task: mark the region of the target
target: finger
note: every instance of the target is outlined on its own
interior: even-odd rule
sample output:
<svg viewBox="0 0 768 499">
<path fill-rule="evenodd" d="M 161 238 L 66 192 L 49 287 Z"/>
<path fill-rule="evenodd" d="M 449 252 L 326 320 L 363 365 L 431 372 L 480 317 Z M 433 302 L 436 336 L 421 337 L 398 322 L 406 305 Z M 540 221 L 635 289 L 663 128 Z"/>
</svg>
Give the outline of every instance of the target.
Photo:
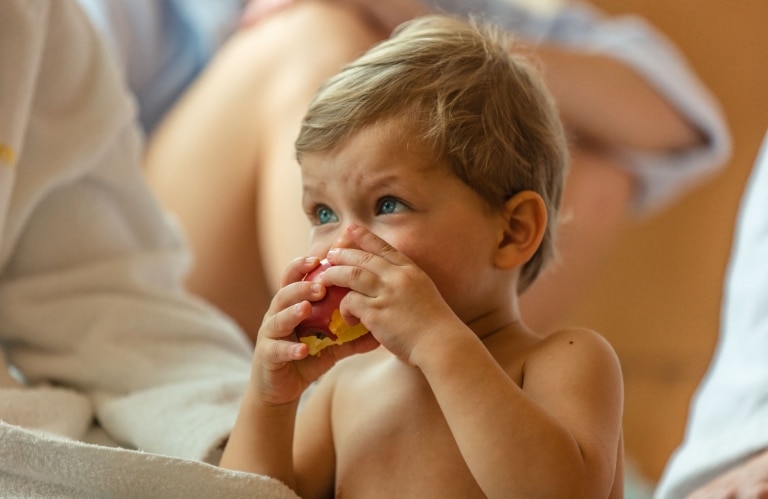
<svg viewBox="0 0 768 499">
<path fill-rule="evenodd" d="M 270 306 L 263 319 L 263 323 L 267 322 L 276 314 L 303 301 L 313 302 L 322 299 L 326 293 L 326 288 L 320 282 L 314 281 L 298 281 L 287 285 L 277 291 L 272 299 Z"/>
<path fill-rule="evenodd" d="M 325 287 L 337 286 L 350 289 L 367 296 L 372 296 L 378 291 L 380 284 L 380 277 L 385 271 L 384 265 L 391 265 L 379 258 L 379 262 L 372 261 L 379 257 L 363 251 L 354 249 L 343 249 L 344 255 L 339 258 L 341 263 L 332 265 L 317 276 L 312 281 L 318 283 Z M 347 299 L 343 297 L 342 302 Z"/>
<path fill-rule="evenodd" d="M 319 265 L 320 259 L 317 257 L 311 256 L 309 257 L 302 257 L 292 260 L 285 269 L 281 282 L 281 286 L 286 286 L 291 283 L 300 281 L 310 272 Z"/>
<path fill-rule="evenodd" d="M 257 337 L 262 337 L 274 339 L 281 339 L 291 335 L 300 322 L 310 316 L 311 312 L 311 304 L 305 300 L 283 309 L 273 314 L 268 314 L 262 324 Z"/>
<path fill-rule="evenodd" d="M 360 269 L 364 269 L 375 276 L 382 276 L 387 270 L 390 265 L 403 266 L 414 264 L 411 260 L 377 235 L 365 228 L 351 223 L 346 229 L 350 240 L 358 247 L 334 247 L 328 252 L 326 258 L 333 265 L 321 275 L 320 281 L 325 285 L 334 285 L 350 287 L 349 283 L 363 275 Z M 346 283 L 340 280 L 345 277 L 338 268 L 344 266 L 357 268 L 344 270 L 349 272 Z M 353 288 L 359 291 L 363 289 Z"/>
<path fill-rule="evenodd" d="M 726 482 L 724 484 L 721 478 L 704 486 L 694 491 L 685 498 L 688 499 L 707 499 L 715 497 L 720 498 L 733 498 L 738 497 L 734 487 Z"/>
<path fill-rule="evenodd" d="M 307 357 L 309 354 L 308 348 L 306 344 L 299 342 L 283 340 L 271 340 L 270 349 L 271 350 L 269 360 L 275 364 L 281 364 L 289 362 L 301 360 Z"/>
<path fill-rule="evenodd" d="M 354 224 L 350 224 L 346 229 L 350 239 L 360 247 L 364 251 L 381 257 L 392 264 L 401 265 L 406 265 L 412 263 L 411 260 L 383 239 L 378 236 L 364 227 Z"/>
</svg>

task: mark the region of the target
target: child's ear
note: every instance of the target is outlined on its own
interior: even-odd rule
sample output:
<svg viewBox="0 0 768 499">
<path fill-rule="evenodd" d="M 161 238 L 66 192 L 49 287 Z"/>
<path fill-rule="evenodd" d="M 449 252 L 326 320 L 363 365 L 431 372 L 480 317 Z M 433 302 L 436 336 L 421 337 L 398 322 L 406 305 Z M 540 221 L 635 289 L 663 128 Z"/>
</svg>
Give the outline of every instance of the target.
<svg viewBox="0 0 768 499">
<path fill-rule="evenodd" d="M 522 191 L 506 201 L 502 212 L 504 220 L 503 232 L 500 238 L 495 262 L 498 267 L 508 269 L 520 267 L 532 257 L 539 247 L 544 235 L 547 224 L 547 210 L 543 199 L 538 193 L 531 191 Z"/>
</svg>

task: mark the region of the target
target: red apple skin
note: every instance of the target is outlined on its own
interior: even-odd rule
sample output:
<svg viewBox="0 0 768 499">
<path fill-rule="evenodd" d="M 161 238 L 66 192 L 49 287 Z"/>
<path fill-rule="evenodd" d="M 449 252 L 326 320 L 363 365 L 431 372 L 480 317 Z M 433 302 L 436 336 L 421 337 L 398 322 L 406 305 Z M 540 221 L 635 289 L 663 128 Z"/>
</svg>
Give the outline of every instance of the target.
<svg viewBox="0 0 768 499">
<path fill-rule="evenodd" d="M 348 288 L 336 286 L 327 286 L 325 296 L 320 300 L 312 302 L 312 307 L 310 316 L 299 324 L 295 329 L 298 338 L 309 336 L 317 336 L 321 334 L 336 340 L 336 335 L 331 332 L 328 327 L 331 321 L 332 313 L 340 307 L 340 303 L 343 297 L 349 292 Z M 318 275 L 333 265 L 324 258 L 318 267 L 305 276 L 303 280 L 311 281 Z"/>
</svg>

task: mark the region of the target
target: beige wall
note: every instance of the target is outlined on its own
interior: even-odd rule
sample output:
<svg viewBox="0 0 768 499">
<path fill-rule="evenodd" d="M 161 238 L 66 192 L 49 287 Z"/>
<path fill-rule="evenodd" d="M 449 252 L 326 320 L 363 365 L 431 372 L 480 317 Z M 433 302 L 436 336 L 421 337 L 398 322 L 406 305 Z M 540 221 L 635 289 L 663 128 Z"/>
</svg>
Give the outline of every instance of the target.
<svg viewBox="0 0 768 499">
<path fill-rule="evenodd" d="M 590 326 L 602 332 L 615 345 L 623 364 L 626 386 L 625 430 L 627 454 L 650 480 L 658 479 L 668 457 L 682 438 L 689 400 L 710 359 L 717 335 L 722 281 L 730 249 L 734 219 L 741 191 L 768 123 L 768 4 L 763 0 L 593 0 L 604 9 L 612 13 L 631 12 L 641 13 L 675 42 L 721 102 L 734 137 L 734 154 L 725 171 L 661 214 L 645 221 L 629 223 L 612 255 L 608 259 L 571 323 Z"/>
</svg>

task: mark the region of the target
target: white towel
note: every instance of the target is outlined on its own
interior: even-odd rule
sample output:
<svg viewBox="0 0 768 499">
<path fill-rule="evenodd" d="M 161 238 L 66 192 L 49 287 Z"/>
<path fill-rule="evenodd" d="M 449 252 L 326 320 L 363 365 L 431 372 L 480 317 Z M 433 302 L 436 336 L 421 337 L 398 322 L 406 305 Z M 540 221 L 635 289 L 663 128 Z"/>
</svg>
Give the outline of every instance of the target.
<svg viewBox="0 0 768 499">
<path fill-rule="evenodd" d="M 22 497 L 133 498 L 223 498 L 254 497 L 262 499 L 298 499 L 297 495 L 289 488 L 277 480 L 268 477 L 226 470 L 204 463 L 118 448 L 88 444 L 40 432 L 28 430 L 0 421 L 0 496 L 4 498 Z"/>
</svg>

